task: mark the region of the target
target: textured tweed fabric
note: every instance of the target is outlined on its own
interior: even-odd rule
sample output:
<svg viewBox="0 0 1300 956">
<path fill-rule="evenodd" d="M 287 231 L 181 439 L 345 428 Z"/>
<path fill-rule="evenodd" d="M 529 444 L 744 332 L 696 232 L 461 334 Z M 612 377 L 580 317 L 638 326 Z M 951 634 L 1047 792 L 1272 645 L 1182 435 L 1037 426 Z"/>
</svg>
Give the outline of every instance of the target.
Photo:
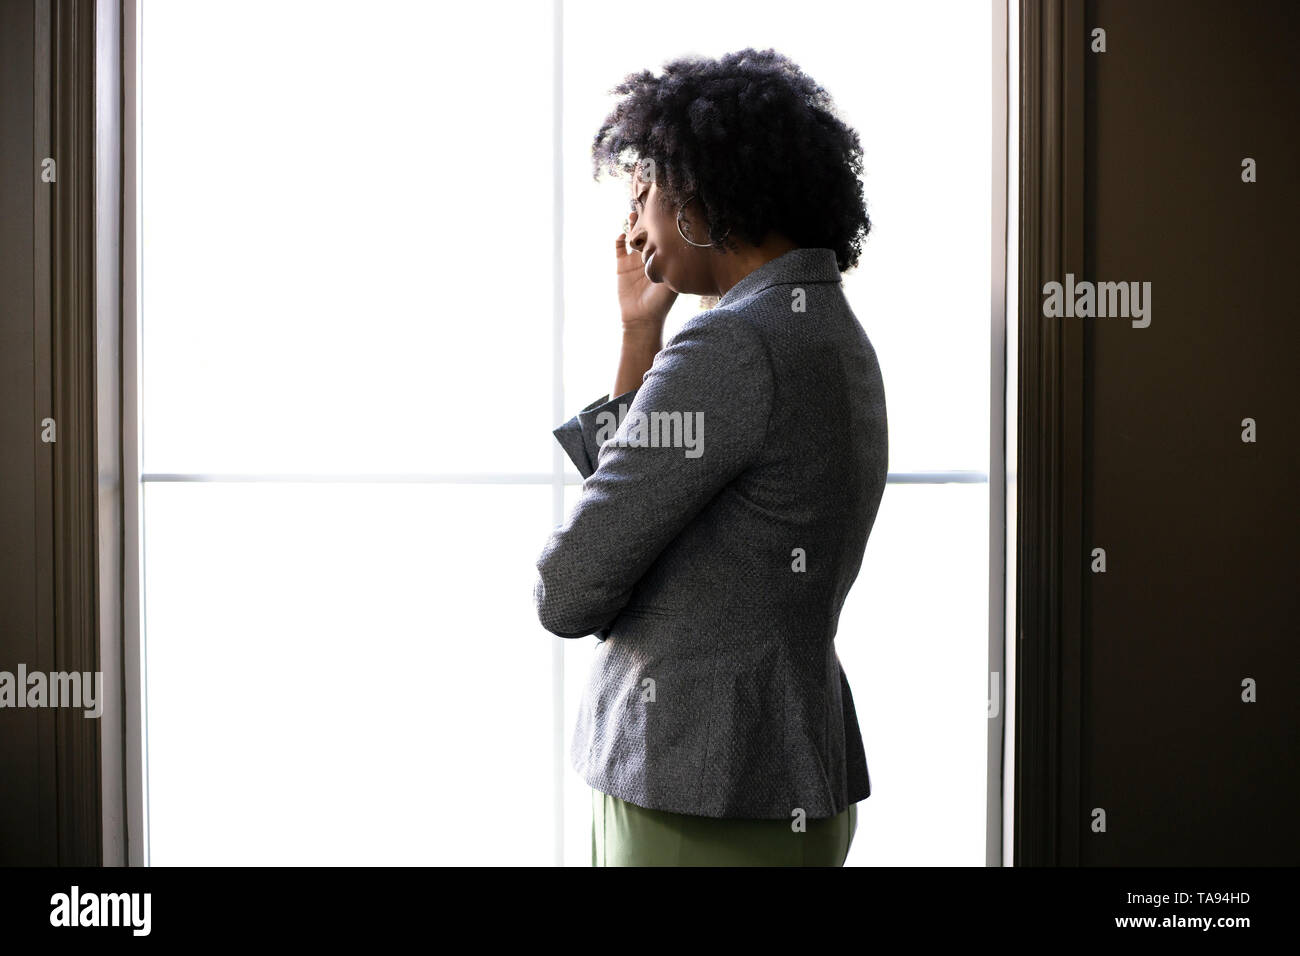
<svg viewBox="0 0 1300 956">
<path fill-rule="evenodd" d="M 812 820 L 833 816 L 871 794 L 867 764 L 851 691 L 834 645 L 841 606 L 859 571 L 885 486 L 888 454 L 885 393 L 875 351 L 844 296 L 834 253 L 826 248 L 793 249 L 750 273 L 726 293 L 715 308 L 691 318 L 657 355 L 638 390 L 594 402 L 554 432 L 584 478 L 582 495 L 564 524 L 552 533 L 537 563 L 536 606 L 543 627 L 564 638 L 599 637 L 571 748 L 572 764 L 591 787 L 643 807 L 711 817 L 787 818 L 800 809 Z"/>
</svg>

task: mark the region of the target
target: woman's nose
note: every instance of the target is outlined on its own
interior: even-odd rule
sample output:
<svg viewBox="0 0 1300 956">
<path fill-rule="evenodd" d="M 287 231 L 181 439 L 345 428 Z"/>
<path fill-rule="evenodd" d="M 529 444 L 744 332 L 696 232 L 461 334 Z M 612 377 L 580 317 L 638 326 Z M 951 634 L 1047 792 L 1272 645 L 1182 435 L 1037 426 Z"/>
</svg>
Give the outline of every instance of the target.
<svg viewBox="0 0 1300 956">
<path fill-rule="evenodd" d="M 647 235 L 645 230 L 637 226 L 635 213 L 633 213 L 629 220 L 630 224 L 630 230 L 628 244 L 634 251 L 640 251 L 646 245 Z"/>
</svg>

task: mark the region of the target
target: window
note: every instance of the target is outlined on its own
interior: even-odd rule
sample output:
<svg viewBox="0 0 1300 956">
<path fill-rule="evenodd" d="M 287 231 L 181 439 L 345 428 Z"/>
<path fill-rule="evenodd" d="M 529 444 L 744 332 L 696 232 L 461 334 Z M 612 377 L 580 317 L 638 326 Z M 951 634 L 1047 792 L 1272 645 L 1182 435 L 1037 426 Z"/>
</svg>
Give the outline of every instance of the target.
<svg viewBox="0 0 1300 956">
<path fill-rule="evenodd" d="M 550 140 L 552 52 L 550 7 L 534 3 L 451 7 L 428 3 L 373 4 L 227 3 L 142 5 L 143 413 L 145 608 L 151 861 L 155 863 L 549 863 L 553 857 L 552 644 L 535 621 L 530 561 L 552 525 L 550 405 L 553 278 Z M 478 824 L 508 818 L 498 845 L 484 839 Z M 499 534 L 483 537 L 484 515 Z"/>
<path fill-rule="evenodd" d="M 634 22 L 593 0 L 564 2 L 564 359 L 567 415 L 610 390 L 617 351 L 618 315 L 606 266 L 626 201 L 621 183 L 600 190 L 592 183 L 586 147 L 609 107 L 606 92 L 628 73 L 691 52 L 712 56 L 748 46 L 778 48 L 829 90 L 845 120 L 858 130 L 864 150 L 864 188 L 873 225 L 858 269 L 844 276 L 845 293 L 878 353 L 889 407 L 890 476 L 858 579 L 845 604 L 835 645 L 854 692 L 874 792 L 861 809 L 849 865 L 984 865 L 985 846 L 988 620 L 990 198 L 992 142 L 990 7 L 976 3 L 830 3 L 815 6 L 803 17 L 787 2 L 746 2 L 743 17 L 730 5 L 668 1 Z M 581 865 L 587 858 L 588 790 L 566 764 L 567 862 Z M 565 657 L 566 732 L 571 732 L 590 659 L 590 646 L 579 644 Z M 695 297 L 678 297 L 666 336 L 699 306 Z M 582 489 L 569 483 L 565 503 L 571 506 Z"/>
<path fill-rule="evenodd" d="M 569 743 L 594 639 L 564 642 L 541 631 L 532 608 L 533 563 L 547 534 L 582 490 L 550 429 L 611 387 L 619 328 L 609 249 L 627 208 L 623 184 L 592 182 L 587 147 L 610 102 L 604 94 L 627 73 L 685 53 L 777 46 L 825 86 L 862 137 L 872 234 L 845 290 L 880 357 L 889 407 L 891 480 L 836 640 L 861 720 L 874 793 L 862 808 L 851 862 L 983 864 L 987 676 L 991 74 L 988 8 L 980 4 L 830 3 L 801 18 L 785 2 L 729 7 L 665 1 L 647 18 L 592 2 L 378 3 L 156 3 L 140 0 L 140 367 L 149 857 L 152 864 L 588 863 L 589 793 L 568 762 Z M 681 296 L 666 334 L 699 304 Z"/>
</svg>

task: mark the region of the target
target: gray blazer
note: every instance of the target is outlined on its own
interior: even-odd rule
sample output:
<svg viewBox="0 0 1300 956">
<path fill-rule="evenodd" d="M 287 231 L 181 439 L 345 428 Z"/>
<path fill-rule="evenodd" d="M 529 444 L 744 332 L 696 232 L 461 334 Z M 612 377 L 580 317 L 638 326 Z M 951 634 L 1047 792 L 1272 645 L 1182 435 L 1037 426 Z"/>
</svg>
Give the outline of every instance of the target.
<svg viewBox="0 0 1300 956">
<path fill-rule="evenodd" d="M 570 752 L 573 765 L 592 787 L 643 807 L 711 817 L 789 818 L 799 808 L 811 819 L 830 817 L 870 795 L 868 770 L 850 687 L 833 645 L 841 607 L 859 569 L 887 479 L 887 427 L 884 388 L 874 349 L 846 300 L 833 250 L 802 247 L 752 270 L 712 308 L 691 318 L 657 355 L 638 390 L 590 405 L 554 433 L 585 479 L 581 496 L 564 524 L 552 533 L 537 563 L 536 606 L 543 627 L 561 637 L 599 636 Z"/>
</svg>

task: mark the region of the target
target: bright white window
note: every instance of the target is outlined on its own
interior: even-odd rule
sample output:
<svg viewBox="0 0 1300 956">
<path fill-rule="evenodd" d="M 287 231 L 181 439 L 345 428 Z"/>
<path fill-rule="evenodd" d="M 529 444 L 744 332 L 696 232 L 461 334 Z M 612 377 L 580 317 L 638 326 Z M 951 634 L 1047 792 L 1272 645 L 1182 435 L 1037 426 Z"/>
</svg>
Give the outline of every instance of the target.
<svg viewBox="0 0 1300 956">
<path fill-rule="evenodd" d="M 845 291 L 880 356 L 890 414 L 890 483 L 836 642 L 861 719 L 874 793 L 861 809 L 851 864 L 983 864 L 987 661 L 991 50 L 988 6 L 976 3 L 748 3 L 744 6 L 660 1 L 646 17 L 595 2 L 369 3 L 274 2 L 142 3 L 142 393 L 150 856 L 152 863 L 589 863 L 589 791 L 568 764 L 568 745 L 595 638 L 563 642 L 540 629 L 532 607 L 533 564 L 547 533 L 582 490 L 550 434 L 560 420 L 609 390 L 616 360 L 618 319 L 609 249 L 627 208 L 623 183 L 592 183 L 588 147 L 621 77 L 685 53 L 776 46 L 826 87 L 863 140 L 872 235 Z M 682 296 L 670 318 L 669 335 L 698 302 Z"/>
<path fill-rule="evenodd" d="M 844 277 L 846 295 L 879 355 L 888 403 L 891 475 L 858 579 L 845 604 L 836 645 L 855 697 L 874 792 L 862 806 L 849 865 L 984 865 L 987 709 L 990 221 L 992 48 L 989 5 L 970 2 L 839 2 L 799 6 L 780 0 L 733 5 L 674 0 L 654 4 L 652 15 L 625 18 L 595 0 L 566 0 L 564 7 L 565 380 L 569 406 L 575 411 L 611 388 L 618 341 L 618 316 L 607 266 L 627 198 L 621 184 L 593 185 L 587 146 L 612 102 L 604 94 L 627 74 L 691 52 L 715 57 L 733 49 L 775 47 L 830 91 L 844 120 L 858 130 L 864 150 L 864 188 L 873 225 L 858 268 Z M 584 784 L 571 772 L 566 778 L 568 863 L 581 864 L 590 856 Z M 566 720 L 571 728 L 591 654 L 570 653 L 566 670 Z M 671 332 L 699 305 L 695 297 L 680 297 L 669 320 Z M 569 488 L 570 507 L 581 488 Z"/>
<path fill-rule="evenodd" d="M 541 3 L 494 4 L 221 2 L 143 4 L 143 371 L 144 538 L 151 861 L 156 864 L 462 862 L 548 864 L 554 859 L 551 641 L 538 625 L 532 603 L 533 560 L 552 524 L 552 328 L 551 7 Z"/>
</svg>

